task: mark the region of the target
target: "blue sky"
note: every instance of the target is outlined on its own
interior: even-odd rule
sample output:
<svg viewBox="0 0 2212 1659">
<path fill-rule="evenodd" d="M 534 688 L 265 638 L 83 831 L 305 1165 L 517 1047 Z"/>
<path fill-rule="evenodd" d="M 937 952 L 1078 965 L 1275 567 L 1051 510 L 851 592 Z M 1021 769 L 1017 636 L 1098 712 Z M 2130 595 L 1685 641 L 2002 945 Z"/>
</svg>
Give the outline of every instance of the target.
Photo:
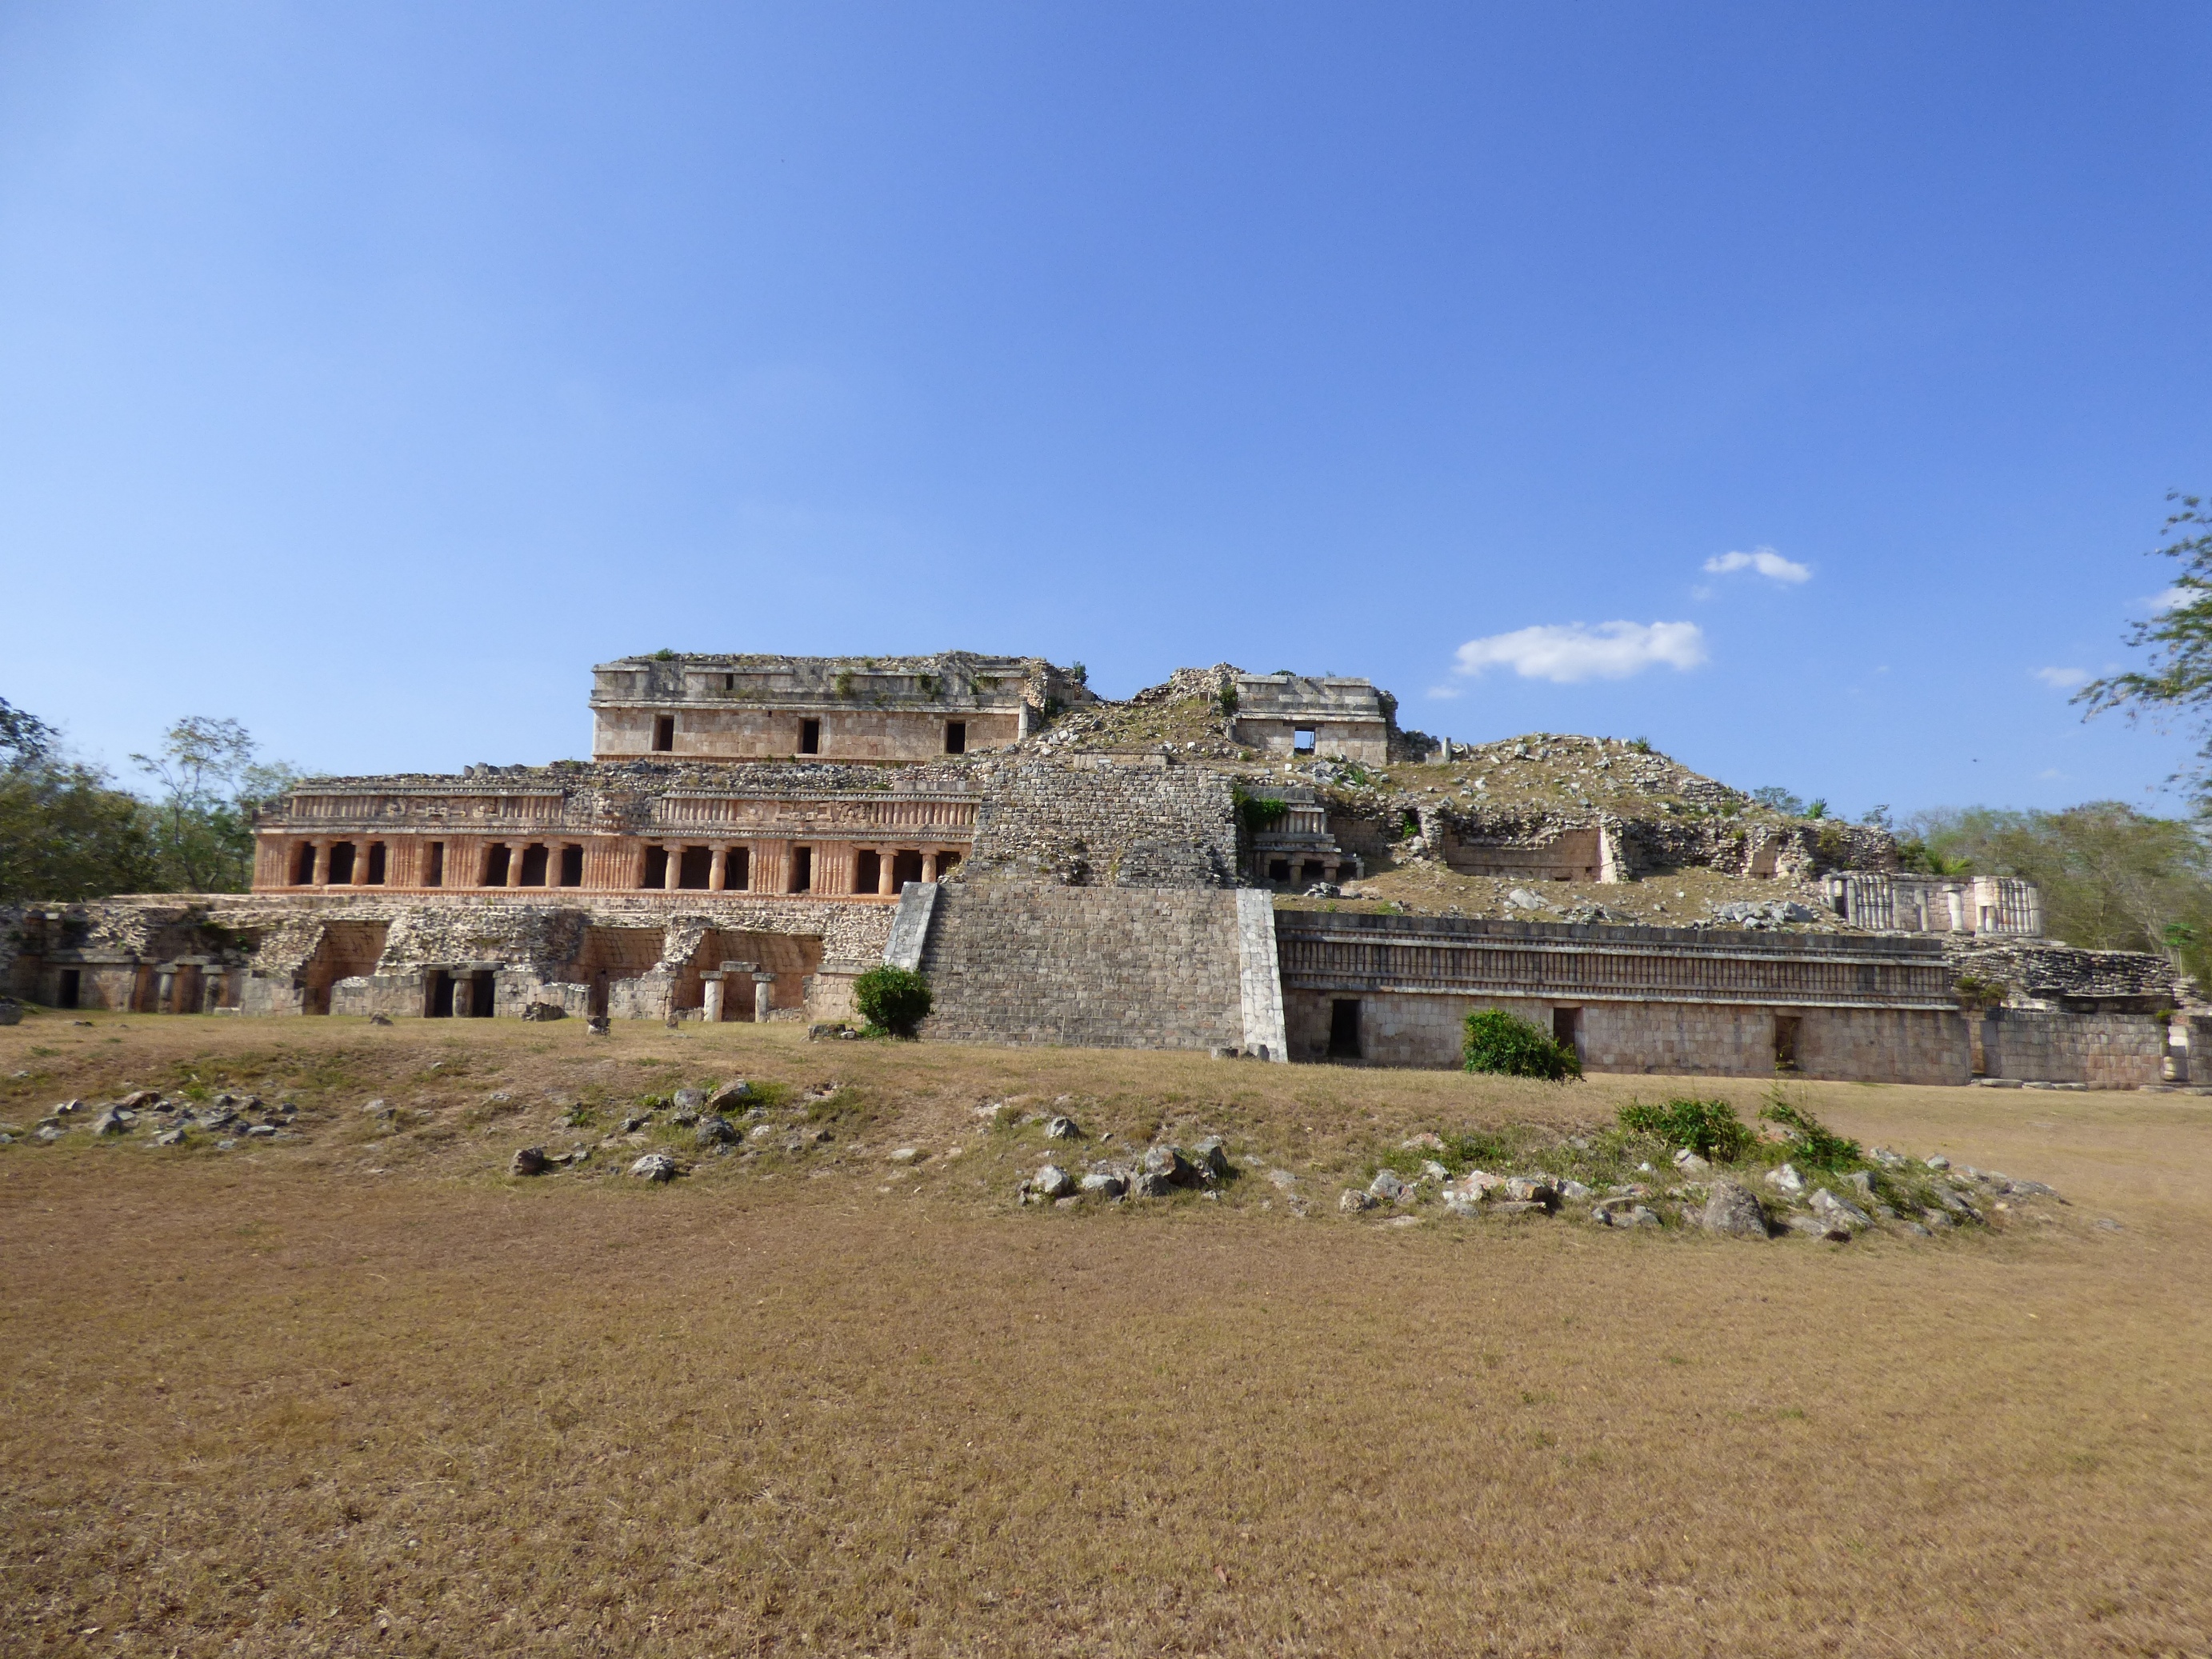
<svg viewBox="0 0 2212 1659">
<path fill-rule="evenodd" d="M 632 650 L 1013 651 L 1087 662 L 1099 690 L 1122 696 L 1188 662 L 1368 674 L 1399 694 L 1406 723 L 1472 741 L 1534 728 L 1639 736 L 1740 786 L 1778 783 L 1849 810 L 2124 798 L 2148 804 L 2188 745 L 2069 708 L 2067 679 L 2123 661 L 2122 633 L 2166 585 L 2154 547 L 2169 488 L 2212 490 L 2210 13 L 2200 5 L 1714 7 L 83 5 L 0 11 L 0 690 L 113 765 L 187 712 L 240 718 L 273 755 L 325 770 L 434 769 L 584 753 L 588 665 Z"/>
</svg>

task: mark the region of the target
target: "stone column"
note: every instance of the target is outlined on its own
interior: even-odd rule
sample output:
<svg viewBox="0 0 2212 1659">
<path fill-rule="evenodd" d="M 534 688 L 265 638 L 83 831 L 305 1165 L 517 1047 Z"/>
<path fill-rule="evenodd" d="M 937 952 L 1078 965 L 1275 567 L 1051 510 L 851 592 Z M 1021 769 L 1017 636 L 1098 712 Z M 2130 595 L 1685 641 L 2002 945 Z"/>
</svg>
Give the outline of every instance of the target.
<svg viewBox="0 0 2212 1659">
<path fill-rule="evenodd" d="M 896 865 L 896 849 L 887 848 L 879 851 L 878 893 L 882 895 L 894 895 L 897 890 L 894 882 L 894 872 Z"/>
<path fill-rule="evenodd" d="M 722 1022 L 724 1016 L 725 981 L 720 970 L 710 970 L 702 975 L 703 1007 L 703 1020 L 709 1024 Z"/>
<path fill-rule="evenodd" d="M 157 971 L 155 996 L 154 1012 L 167 1013 L 172 1012 L 171 1003 L 173 996 L 177 975 L 174 968 L 164 968 Z"/>
<path fill-rule="evenodd" d="M 767 1021 L 773 1009 L 773 994 L 775 977 L 775 974 L 756 971 L 753 975 L 755 999 L 755 1018 L 757 1022 Z"/>
<path fill-rule="evenodd" d="M 366 885 L 368 870 L 370 842 L 365 840 L 356 843 L 356 854 L 350 878 L 350 884 L 358 887 Z"/>
<path fill-rule="evenodd" d="M 509 888 L 520 887 L 525 843 L 505 843 L 510 854 L 506 876 L 505 885 Z"/>
<path fill-rule="evenodd" d="M 683 848 L 680 843 L 673 846 L 663 845 L 666 854 L 665 864 L 664 890 L 677 891 L 679 884 Z"/>
<path fill-rule="evenodd" d="M 713 849 L 708 890 L 718 892 L 726 890 L 728 847 L 718 843 Z"/>
<path fill-rule="evenodd" d="M 319 886 L 326 884 L 328 876 L 329 854 L 330 842 L 319 839 L 312 842 L 314 851 L 313 862 L 311 870 L 311 884 Z"/>
<path fill-rule="evenodd" d="M 926 883 L 933 883 L 937 878 L 938 851 L 933 848 L 926 851 L 923 855 L 922 880 Z"/>
</svg>

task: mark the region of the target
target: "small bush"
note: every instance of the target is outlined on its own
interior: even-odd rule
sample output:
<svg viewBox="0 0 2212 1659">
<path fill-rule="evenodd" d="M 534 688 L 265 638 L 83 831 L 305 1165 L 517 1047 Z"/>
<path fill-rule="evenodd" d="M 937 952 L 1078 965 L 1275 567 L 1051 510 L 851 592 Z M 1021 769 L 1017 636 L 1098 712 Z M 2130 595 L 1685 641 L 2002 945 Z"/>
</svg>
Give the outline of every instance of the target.
<svg viewBox="0 0 2212 1659">
<path fill-rule="evenodd" d="M 1812 1168 L 1836 1171 L 1861 1167 L 1866 1163 L 1860 1144 L 1833 1133 L 1808 1112 L 1788 1100 L 1778 1086 L 1760 1111 L 1759 1117 L 1779 1127 L 1791 1139 L 1793 1158 Z"/>
<path fill-rule="evenodd" d="M 1582 1077 L 1579 1060 L 1572 1049 L 1559 1043 L 1539 1026 L 1502 1011 L 1483 1008 L 1467 1016 L 1464 1060 L 1468 1071 L 1560 1081 Z"/>
<path fill-rule="evenodd" d="M 1632 1133 L 1657 1137 L 1674 1146 L 1689 1148 L 1704 1158 L 1730 1163 L 1747 1154 L 1755 1144 L 1755 1136 L 1728 1101 L 1675 1097 L 1656 1105 L 1632 1102 L 1619 1109 L 1620 1127 Z"/>
<path fill-rule="evenodd" d="M 922 1019 L 931 1012 L 933 999 L 926 978 L 918 972 L 890 966 L 877 966 L 860 975 L 854 982 L 854 1006 L 871 1026 L 902 1037 L 911 1037 Z"/>
</svg>

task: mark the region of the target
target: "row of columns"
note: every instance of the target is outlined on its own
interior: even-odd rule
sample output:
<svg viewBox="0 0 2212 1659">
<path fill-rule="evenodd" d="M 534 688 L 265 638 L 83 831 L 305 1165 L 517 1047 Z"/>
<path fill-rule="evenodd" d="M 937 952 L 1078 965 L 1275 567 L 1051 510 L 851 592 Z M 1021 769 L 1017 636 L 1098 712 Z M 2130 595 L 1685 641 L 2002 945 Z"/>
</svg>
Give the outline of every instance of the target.
<svg viewBox="0 0 2212 1659">
<path fill-rule="evenodd" d="M 898 890 L 894 877 L 898 853 L 918 854 L 921 860 L 923 882 L 937 881 L 941 860 L 937 848 L 854 846 L 850 849 L 855 864 L 863 854 L 876 853 L 878 862 L 876 894 L 895 896 Z M 730 853 L 736 851 L 748 854 L 748 884 L 734 890 L 763 890 L 758 883 L 763 866 L 771 862 L 757 856 L 758 850 L 749 844 L 711 843 L 712 858 L 708 889 L 710 892 L 730 890 L 727 881 Z M 697 847 L 702 843 L 671 841 L 647 843 L 638 851 L 637 886 L 647 889 L 645 876 L 650 851 L 658 849 L 665 854 L 661 890 L 672 891 L 679 890 L 683 855 L 687 847 Z"/>
<path fill-rule="evenodd" d="M 370 848 L 374 846 L 386 846 L 384 842 L 363 841 L 350 837 L 316 838 L 306 843 L 313 848 L 313 859 L 308 880 L 304 885 L 328 885 L 332 848 L 342 844 L 352 846 L 356 849 L 349 884 L 357 886 L 367 885 Z"/>
</svg>

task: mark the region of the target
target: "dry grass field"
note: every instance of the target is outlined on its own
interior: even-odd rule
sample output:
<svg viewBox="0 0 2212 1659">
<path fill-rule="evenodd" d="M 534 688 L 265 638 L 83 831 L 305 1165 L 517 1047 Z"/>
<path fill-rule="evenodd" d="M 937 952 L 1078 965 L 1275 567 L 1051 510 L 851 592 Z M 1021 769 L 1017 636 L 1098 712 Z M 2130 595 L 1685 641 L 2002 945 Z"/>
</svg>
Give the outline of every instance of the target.
<svg viewBox="0 0 2212 1659">
<path fill-rule="evenodd" d="M 298 1103 L 296 1133 L 223 1151 L 70 1135 L 0 1147 L 0 1652 L 171 1655 L 2207 1654 L 2212 1626 L 2212 1102 L 2187 1097 L 1804 1085 L 1800 1097 L 1850 1134 L 2051 1182 L 2069 1203 L 1939 1237 L 1751 1243 L 1531 1218 L 1387 1223 L 1336 1212 L 1336 1190 L 1414 1131 L 1594 1124 L 1673 1082 L 1601 1078 L 1577 1086 L 1115 1053 L 805 1043 L 788 1027 L 635 1028 L 593 1042 L 577 1026 L 41 1017 L 0 1033 L 0 1120 L 25 1128 L 58 1099 L 228 1085 Z M 976 1108 L 1060 1100 L 1095 1137 L 1224 1133 L 1237 1158 L 1296 1172 L 1311 1215 L 1249 1176 L 1223 1196 L 1060 1212 L 1012 1204 L 1042 1133 Z M 770 1085 L 793 1131 L 660 1188 L 620 1175 L 629 1146 L 532 1182 L 503 1173 L 515 1147 L 603 1139 L 638 1097 L 741 1074 Z"/>
</svg>

